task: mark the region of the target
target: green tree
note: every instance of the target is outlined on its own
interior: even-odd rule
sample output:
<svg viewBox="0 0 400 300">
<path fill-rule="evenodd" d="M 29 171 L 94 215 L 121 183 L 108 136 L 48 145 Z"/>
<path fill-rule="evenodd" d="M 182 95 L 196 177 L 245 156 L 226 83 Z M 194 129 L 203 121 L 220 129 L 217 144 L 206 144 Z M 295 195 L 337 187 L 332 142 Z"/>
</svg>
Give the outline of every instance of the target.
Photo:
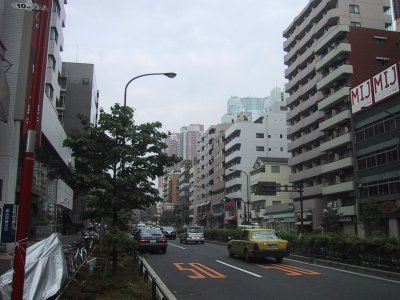
<svg viewBox="0 0 400 300">
<path fill-rule="evenodd" d="M 321 225 L 325 232 L 340 232 L 342 228 L 341 229 L 340 219 L 342 215 L 342 214 L 338 212 L 338 209 L 327 207 L 323 214 L 321 218 Z"/>
<path fill-rule="evenodd" d="M 107 113 L 101 108 L 97 127 L 90 123 L 85 117 L 79 117 L 84 127 L 84 133 L 73 133 L 64 141 L 64 145 L 72 149 L 75 160 L 76 171 L 73 175 L 74 186 L 85 201 L 91 218 L 108 220 L 109 224 L 107 239 L 112 249 L 113 273 L 117 269 L 118 250 L 121 245 L 126 247 L 131 228 L 129 226 L 132 215 L 132 209 L 141 209 L 152 205 L 162 200 L 152 181 L 163 174 L 164 167 L 172 166 L 180 160 L 175 156 L 168 156 L 164 151 L 167 146 L 163 141 L 168 135 L 157 130 L 162 127 L 160 122 L 147 123 L 136 125 L 133 118 L 135 111 L 131 108 L 115 104 L 111 109 L 111 113 Z"/>
</svg>

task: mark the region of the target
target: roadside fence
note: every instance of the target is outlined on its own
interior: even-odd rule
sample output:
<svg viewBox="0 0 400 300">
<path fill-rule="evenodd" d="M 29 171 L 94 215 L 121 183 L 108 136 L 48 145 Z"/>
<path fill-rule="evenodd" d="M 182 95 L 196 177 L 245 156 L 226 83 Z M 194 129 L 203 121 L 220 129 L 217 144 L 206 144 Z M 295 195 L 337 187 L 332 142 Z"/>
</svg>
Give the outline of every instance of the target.
<svg viewBox="0 0 400 300">
<path fill-rule="evenodd" d="M 144 281 L 151 287 L 151 294 L 152 300 L 158 300 L 156 299 L 167 300 L 176 300 L 176 298 L 170 291 L 147 262 L 142 256 L 141 257 L 135 249 L 134 252 L 134 261 L 138 268 L 140 276 L 143 276 Z"/>
</svg>

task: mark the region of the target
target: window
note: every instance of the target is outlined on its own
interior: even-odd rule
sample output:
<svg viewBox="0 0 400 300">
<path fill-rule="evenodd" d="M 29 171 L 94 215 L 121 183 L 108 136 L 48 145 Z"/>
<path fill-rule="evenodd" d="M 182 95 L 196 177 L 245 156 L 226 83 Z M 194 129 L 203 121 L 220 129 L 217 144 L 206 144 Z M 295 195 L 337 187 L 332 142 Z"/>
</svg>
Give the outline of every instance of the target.
<svg viewBox="0 0 400 300">
<path fill-rule="evenodd" d="M 264 138 L 264 134 L 262 133 L 256 133 L 256 138 Z"/>
<path fill-rule="evenodd" d="M 280 173 L 280 166 L 271 166 L 271 173 Z"/>
<path fill-rule="evenodd" d="M 271 135 L 268 135 L 268 138 L 271 138 Z"/>
<path fill-rule="evenodd" d="M 280 151 L 283 151 L 283 147 L 280 147 Z"/>
<path fill-rule="evenodd" d="M 53 55 L 48 55 L 48 61 L 47 66 L 48 68 L 52 68 L 53 70 L 54 71 L 55 71 L 56 63 L 56 61 Z"/>
<path fill-rule="evenodd" d="M 383 9 L 384 14 L 388 16 L 391 16 L 392 14 L 391 7 L 387 6 L 384 6 Z"/>
<path fill-rule="evenodd" d="M 48 98 L 52 100 L 53 98 L 54 90 L 51 84 L 47 83 L 46 82 L 45 92 Z"/>
<path fill-rule="evenodd" d="M 60 6 L 58 0 L 53 0 L 53 12 L 56 12 L 58 16 L 59 18 L 60 16 Z"/>
<path fill-rule="evenodd" d="M 361 27 L 361 23 L 360 22 L 356 22 L 352 21 L 350 25 L 353 27 Z"/>
<path fill-rule="evenodd" d="M 256 146 L 256 151 L 264 151 L 264 147 L 262 146 Z"/>
<path fill-rule="evenodd" d="M 56 28 L 55 27 L 51 27 L 50 39 L 56 41 L 54 42 L 58 43 L 58 33 Z"/>
<path fill-rule="evenodd" d="M 280 138 L 283 138 L 283 136 L 284 135 L 280 134 Z"/>
<path fill-rule="evenodd" d="M 90 80 L 88 79 L 90 78 L 82 78 L 82 85 L 89 85 Z"/>
<path fill-rule="evenodd" d="M 375 44 L 382 45 L 384 45 L 386 42 L 387 38 L 385 37 L 378 36 L 374 36 L 374 38 Z"/>
<path fill-rule="evenodd" d="M 355 5 L 351 4 L 350 3 L 349 8 L 350 13 L 360 14 L 360 10 L 359 5 Z"/>
<path fill-rule="evenodd" d="M 389 59 L 387 58 L 380 57 L 376 57 L 377 64 L 380 66 L 387 66 L 389 62 Z"/>
</svg>

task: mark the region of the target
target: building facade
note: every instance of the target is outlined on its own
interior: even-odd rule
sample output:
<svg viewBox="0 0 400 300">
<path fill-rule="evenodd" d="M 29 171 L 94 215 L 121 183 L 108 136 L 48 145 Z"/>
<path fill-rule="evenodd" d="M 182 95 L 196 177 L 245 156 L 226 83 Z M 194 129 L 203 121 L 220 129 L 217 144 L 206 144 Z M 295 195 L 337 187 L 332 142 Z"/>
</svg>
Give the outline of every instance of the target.
<svg viewBox="0 0 400 300">
<path fill-rule="evenodd" d="M 5 1 L 0 1 L 0 42 L 2 67 L 8 83 L 9 93 L 6 122 L 0 122 L 0 155 L 1 207 L 5 204 L 15 204 L 19 197 L 20 181 L 18 175 L 21 168 L 20 145 L 24 142 L 21 134 L 25 112 L 30 94 L 30 74 L 32 62 L 31 49 L 32 26 L 35 12 L 24 10 L 17 10 Z M 60 86 L 58 80 L 62 67 L 60 53 L 63 48 L 63 36 L 62 31 L 65 24 L 65 11 L 64 7 L 65 1 L 53 0 L 52 5 L 48 49 L 43 102 L 41 109 L 41 119 L 38 137 L 41 141 L 41 149 L 60 160 L 63 169 L 70 170 L 72 166 L 71 151 L 63 146 L 63 141 L 67 135 L 58 119 L 55 107 L 60 94 Z M 41 230 L 45 234 L 53 230 L 54 215 L 56 207 L 70 207 L 52 194 L 53 189 L 45 163 L 37 159 L 35 163 L 34 174 L 34 184 L 32 192 L 30 232 L 31 236 L 39 235 Z M 64 189 L 72 204 L 72 190 L 65 186 L 65 182 L 60 182 L 56 186 L 58 190 Z M 42 228 L 37 223 L 49 223 Z"/>
<path fill-rule="evenodd" d="M 96 125 L 98 120 L 99 90 L 98 92 L 94 66 L 93 64 L 80 63 L 62 62 L 62 76 L 60 79 L 61 85 L 60 96 L 57 100 L 56 105 L 59 120 L 63 125 L 66 132 L 69 133 L 76 131 L 83 132 L 83 127 L 78 117 L 78 113 L 88 119 L 90 123 Z"/>
<path fill-rule="evenodd" d="M 311 0 L 284 32 L 283 35 L 286 39 L 283 46 L 286 53 L 283 62 L 287 65 L 285 76 L 288 80 L 285 89 L 288 94 L 287 102 L 288 137 L 290 141 L 288 149 L 291 154 L 289 165 L 292 171 L 289 180 L 293 185 L 303 188 L 304 209 L 312 214 L 312 222 L 306 226 L 308 230 L 319 230 L 321 217 L 324 207 L 336 204 L 343 217 L 342 224 L 344 232 L 357 232 L 355 181 L 352 136 L 352 124 L 349 95 L 352 83 L 384 66 L 386 59 L 393 59 L 387 51 L 387 46 L 379 47 L 386 38 L 382 38 L 392 29 L 390 2 L 386 0 L 369 1 L 365 0 L 354 1 L 342 0 Z M 290 196 L 294 199 L 296 212 L 299 212 L 300 193 L 294 193 Z"/>
<path fill-rule="evenodd" d="M 395 59 L 387 68 L 357 84 L 351 89 L 352 109 L 354 120 L 355 136 L 355 170 L 356 174 L 358 207 L 357 214 L 359 219 L 363 226 L 366 235 L 383 234 L 399 238 L 400 234 L 400 111 L 399 78 L 399 60 Z"/>
</svg>

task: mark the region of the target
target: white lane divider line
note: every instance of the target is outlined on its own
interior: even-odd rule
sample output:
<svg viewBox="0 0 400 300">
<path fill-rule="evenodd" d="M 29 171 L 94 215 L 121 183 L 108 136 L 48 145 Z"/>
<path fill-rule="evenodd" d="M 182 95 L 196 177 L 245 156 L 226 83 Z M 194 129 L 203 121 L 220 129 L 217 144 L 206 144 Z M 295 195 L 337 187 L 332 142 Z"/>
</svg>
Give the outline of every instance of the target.
<svg viewBox="0 0 400 300">
<path fill-rule="evenodd" d="M 226 263 L 218 260 L 215 261 L 217 262 L 227 266 L 238 270 L 246 273 L 256 277 L 261 278 L 262 276 L 257 274 L 240 268 Z"/>
<path fill-rule="evenodd" d="M 176 247 L 181 249 L 186 250 L 186 248 L 180 246 L 170 243 L 168 243 L 168 245 Z"/>
</svg>

